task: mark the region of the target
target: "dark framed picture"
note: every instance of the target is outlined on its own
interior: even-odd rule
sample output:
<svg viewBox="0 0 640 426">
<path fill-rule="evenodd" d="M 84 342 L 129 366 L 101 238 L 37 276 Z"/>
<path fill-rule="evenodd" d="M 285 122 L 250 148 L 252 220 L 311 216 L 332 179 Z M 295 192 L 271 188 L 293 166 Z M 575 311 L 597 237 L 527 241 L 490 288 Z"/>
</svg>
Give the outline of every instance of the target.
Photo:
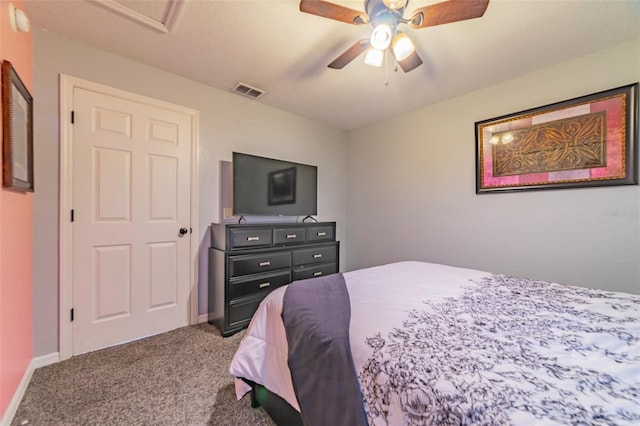
<svg viewBox="0 0 640 426">
<path fill-rule="evenodd" d="M 296 199 L 296 167 L 291 167 L 286 169 L 270 172 L 268 176 L 268 205 L 294 204 Z"/>
<path fill-rule="evenodd" d="M 2 89 L 3 133 L 3 186 L 12 189 L 22 191 L 34 191 L 33 172 L 33 98 L 9 61 L 4 60 L 2 64 Z"/>
<path fill-rule="evenodd" d="M 475 123 L 476 147 L 476 193 L 539 189 L 587 187 L 638 184 L 638 83 L 605 91 Z"/>
</svg>

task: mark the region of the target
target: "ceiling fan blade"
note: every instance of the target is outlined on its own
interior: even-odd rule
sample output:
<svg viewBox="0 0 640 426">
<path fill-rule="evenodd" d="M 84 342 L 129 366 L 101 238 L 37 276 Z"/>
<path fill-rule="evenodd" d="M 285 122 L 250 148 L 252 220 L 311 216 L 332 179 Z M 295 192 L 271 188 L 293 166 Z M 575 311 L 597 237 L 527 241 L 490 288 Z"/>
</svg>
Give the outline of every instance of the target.
<svg viewBox="0 0 640 426">
<path fill-rule="evenodd" d="M 343 22 L 358 25 L 370 22 L 368 16 L 365 12 L 352 9 L 322 0 L 301 0 L 299 8 L 301 12 L 307 13 Z"/>
<path fill-rule="evenodd" d="M 485 12 L 488 6 L 489 0 L 450 0 L 439 3 L 430 5 L 416 9 L 413 13 L 410 23 L 413 28 L 424 28 L 454 22 L 481 17 Z"/>
<path fill-rule="evenodd" d="M 397 62 L 403 70 L 406 73 L 420 66 L 423 62 L 422 60 L 416 51 L 415 44 L 405 33 L 399 32 L 392 42 L 390 50 Z M 399 57 L 405 58 L 400 60 Z"/>
<path fill-rule="evenodd" d="M 341 69 L 352 61 L 363 52 L 368 49 L 369 45 L 369 39 L 364 38 L 358 41 L 337 58 L 333 62 L 328 65 L 329 68 L 336 69 Z"/>
<path fill-rule="evenodd" d="M 415 51 L 406 58 L 401 61 L 397 61 L 398 63 L 405 73 L 411 71 L 421 65 L 423 62 L 419 55 Z"/>
</svg>

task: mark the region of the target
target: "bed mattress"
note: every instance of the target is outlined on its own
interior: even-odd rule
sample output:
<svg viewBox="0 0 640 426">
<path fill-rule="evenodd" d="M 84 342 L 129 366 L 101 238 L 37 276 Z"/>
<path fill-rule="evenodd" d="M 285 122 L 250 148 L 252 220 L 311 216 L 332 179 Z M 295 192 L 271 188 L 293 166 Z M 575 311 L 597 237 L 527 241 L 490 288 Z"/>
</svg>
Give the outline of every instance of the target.
<svg viewBox="0 0 640 426">
<path fill-rule="evenodd" d="M 482 271 L 420 262 L 402 262 L 344 273 L 351 313 L 349 328 L 350 350 L 368 425 L 430 424 L 640 424 L 640 296 L 602 291 L 494 274 Z M 261 303 L 231 364 L 230 371 L 236 379 L 236 394 L 240 399 L 250 388 L 243 379 L 262 384 L 300 412 L 307 402 L 298 400 L 289 367 L 287 333 L 282 318 L 283 302 L 287 286 L 274 291 Z M 323 395 L 319 388 L 317 397 L 329 404 L 332 395 Z"/>
</svg>

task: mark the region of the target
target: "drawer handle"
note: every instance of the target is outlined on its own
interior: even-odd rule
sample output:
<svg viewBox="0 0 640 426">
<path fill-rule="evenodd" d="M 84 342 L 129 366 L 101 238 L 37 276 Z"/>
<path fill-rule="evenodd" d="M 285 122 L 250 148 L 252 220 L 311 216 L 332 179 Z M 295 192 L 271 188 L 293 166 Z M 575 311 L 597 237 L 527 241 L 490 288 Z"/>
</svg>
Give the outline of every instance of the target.
<svg viewBox="0 0 640 426">
<path fill-rule="evenodd" d="M 326 236 L 326 232 L 319 232 L 318 231 L 317 236 Z"/>
<path fill-rule="evenodd" d="M 295 234 L 287 234 L 286 237 L 288 239 L 292 239 L 297 238 L 297 235 Z"/>
<path fill-rule="evenodd" d="M 322 274 L 322 272 L 318 271 L 319 272 L 315 272 L 313 275 L 314 277 L 321 276 Z"/>
<path fill-rule="evenodd" d="M 255 236 L 251 237 L 247 237 L 247 241 L 259 241 L 260 237 L 258 236 Z"/>
<path fill-rule="evenodd" d="M 259 288 L 265 288 L 270 286 L 270 282 L 267 282 L 259 284 Z"/>
<path fill-rule="evenodd" d="M 314 260 L 316 258 L 321 258 L 322 256 L 322 254 L 314 254 L 313 256 Z"/>
<path fill-rule="evenodd" d="M 269 261 L 263 261 L 265 262 L 260 262 L 259 265 L 261 267 L 266 266 L 270 266 L 271 264 L 271 262 Z"/>
</svg>

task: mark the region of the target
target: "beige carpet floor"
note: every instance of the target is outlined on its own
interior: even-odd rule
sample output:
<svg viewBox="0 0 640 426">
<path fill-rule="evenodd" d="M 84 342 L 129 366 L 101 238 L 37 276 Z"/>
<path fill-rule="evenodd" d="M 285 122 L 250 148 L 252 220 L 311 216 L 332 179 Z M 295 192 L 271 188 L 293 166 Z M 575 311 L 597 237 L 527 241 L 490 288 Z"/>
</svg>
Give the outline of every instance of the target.
<svg viewBox="0 0 640 426">
<path fill-rule="evenodd" d="M 262 408 L 251 408 L 249 394 L 238 402 L 235 397 L 233 379 L 228 372 L 230 362 L 244 332 L 223 339 L 216 328 L 207 323 L 183 328 L 137 341 L 77 356 L 58 363 L 40 368 L 35 371 L 11 425 L 209 425 L 224 426 L 275 425 Z"/>
</svg>

